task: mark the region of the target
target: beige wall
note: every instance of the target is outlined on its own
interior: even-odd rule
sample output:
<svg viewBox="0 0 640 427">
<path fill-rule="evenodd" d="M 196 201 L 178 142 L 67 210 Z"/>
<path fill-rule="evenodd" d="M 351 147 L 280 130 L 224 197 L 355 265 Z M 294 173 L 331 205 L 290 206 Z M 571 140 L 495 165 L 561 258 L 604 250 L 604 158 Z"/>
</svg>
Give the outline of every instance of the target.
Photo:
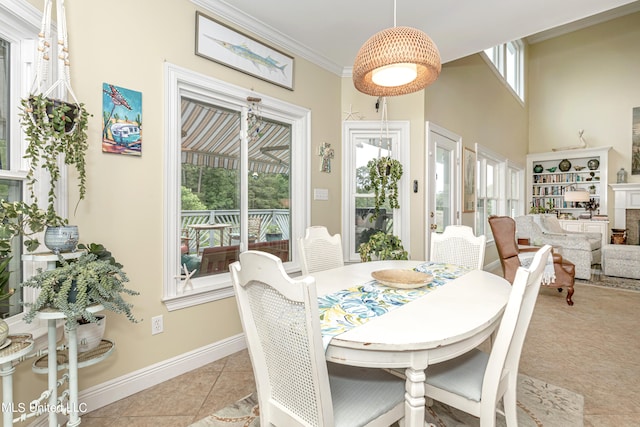
<svg viewBox="0 0 640 427">
<path fill-rule="evenodd" d="M 94 115 L 89 129 L 88 194 L 71 220 L 80 226 L 82 242 L 103 242 L 123 264 L 131 279 L 130 286 L 143 294 L 131 299 L 142 322 L 133 326 L 121 316 L 109 314 L 106 336 L 117 343 L 116 353 L 101 364 L 81 370 L 80 391 L 239 333 L 241 329 L 233 298 L 169 313 L 162 302 L 163 175 L 164 105 L 163 65 L 166 61 L 312 110 L 311 188 L 329 188 L 329 201 L 311 201 L 311 224 L 325 224 L 332 233 L 341 232 L 342 145 L 341 124 L 347 110 L 358 111 L 364 120 L 380 120 L 374 106 L 376 98 L 355 91 L 350 78 L 340 78 L 299 58 L 295 58 L 295 90 L 291 92 L 194 55 L 195 9 L 190 1 L 141 1 L 113 0 L 107 6 L 94 0 L 67 2 L 72 78 L 75 93 Z M 410 120 L 411 144 L 410 182 L 417 178 L 421 191 L 411 194 L 411 251 L 413 258 L 423 256 L 424 207 L 425 121 L 430 121 L 461 136 L 466 147 L 478 143 L 524 165 L 529 139 L 531 152 L 545 151 L 577 140 L 577 129 L 584 129 L 588 143 L 595 145 L 613 145 L 610 169 L 614 175 L 621 165 L 629 169 L 631 107 L 640 105 L 637 97 L 639 83 L 637 77 L 640 14 L 532 46 L 529 90 L 530 112 L 513 97 L 478 54 L 445 65 L 439 79 L 424 92 L 388 99 L 389 120 Z M 101 90 L 104 82 L 140 91 L 143 95 L 143 156 L 138 158 L 102 154 L 100 140 Z M 39 394 L 46 385 L 46 377 L 30 374 L 29 363 L 24 363 L 16 375 L 16 401 L 27 401 Z M 325 141 L 335 148 L 332 174 L 319 172 L 318 147 Z M 165 333 L 150 336 L 150 317 L 163 313 Z M 131 20 L 118 29 L 110 20 L 124 10 Z M 625 48 L 620 52 L 601 42 L 603 38 Z M 472 214 L 464 214 L 463 223 L 473 224 Z M 488 249 L 487 262 L 496 258 Z M 75 187 L 69 206 L 75 205 Z"/>
<path fill-rule="evenodd" d="M 584 128 L 584 136 L 589 147 L 613 146 L 609 155 L 608 182 L 616 182 L 616 172 L 623 166 L 629 173 L 628 182 L 640 182 L 640 175 L 631 176 L 631 138 L 632 108 L 640 106 L 640 81 L 638 77 L 640 68 L 640 12 L 530 46 L 529 84 L 530 100 L 529 152 L 547 152 L 554 148 L 570 146 L 578 143 L 578 131 Z M 608 215 L 613 216 L 613 203 L 609 203 Z M 613 200 L 611 192 L 608 200 Z"/>
<path fill-rule="evenodd" d="M 125 267 L 131 281 L 129 286 L 142 294 L 129 300 L 135 304 L 134 312 L 143 322 L 131 325 L 124 317 L 109 312 L 105 336 L 116 341 L 116 352 L 101 364 L 81 370 L 79 386 L 82 390 L 240 333 L 241 327 L 233 298 L 168 313 L 162 301 L 163 225 L 164 106 L 163 65 L 165 61 L 307 108 L 311 109 L 311 153 L 316 153 L 323 140 L 336 146 L 336 161 L 340 162 L 340 77 L 295 57 L 294 91 L 287 90 L 194 55 L 195 25 L 195 7 L 190 1 L 116 0 L 107 3 L 87 0 L 66 2 L 72 81 L 75 93 L 93 115 L 89 125 L 88 182 L 87 198 L 80 205 L 76 214 L 70 213 L 70 221 L 79 225 L 81 242 L 102 242 Z M 143 105 L 143 151 L 141 157 L 129 157 L 101 153 L 101 114 L 102 86 L 104 82 L 142 92 Z M 16 374 L 15 401 L 27 402 L 38 396 L 46 386 L 46 376 L 29 373 L 30 363 L 23 363 Z M 330 188 L 332 206 L 340 206 L 340 173 L 319 173 L 319 157 L 312 156 L 311 180 L 314 187 Z M 317 201 L 312 203 L 311 223 L 329 223 L 334 231 L 338 231 L 339 209 L 321 209 Z M 164 315 L 164 333 L 151 336 L 150 318 L 160 314 Z M 72 183 L 70 206 L 76 205 L 77 193 Z"/>
</svg>

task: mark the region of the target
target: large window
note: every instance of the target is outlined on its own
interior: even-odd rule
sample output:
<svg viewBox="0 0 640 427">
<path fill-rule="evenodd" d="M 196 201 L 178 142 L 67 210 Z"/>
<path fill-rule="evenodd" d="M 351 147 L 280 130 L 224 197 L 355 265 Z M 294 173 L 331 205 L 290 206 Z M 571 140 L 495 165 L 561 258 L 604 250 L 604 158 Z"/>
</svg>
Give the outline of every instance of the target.
<svg viewBox="0 0 640 427">
<path fill-rule="evenodd" d="M 517 40 L 499 45 L 485 50 L 484 53 L 501 77 L 519 98 L 522 101 L 524 101 L 524 63 L 525 59 L 524 50 L 524 43 L 520 40 Z"/>
<path fill-rule="evenodd" d="M 524 184 L 523 180 L 524 172 L 522 167 L 510 161 L 503 156 L 476 143 L 476 150 L 478 154 L 478 168 L 477 175 L 478 189 L 477 193 L 476 230 L 477 235 L 486 234 L 488 242 L 494 239 L 488 221 L 489 216 L 496 215 L 518 216 L 524 214 Z"/>
<path fill-rule="evenodd" d="M 279 257 L 290 271 L 297 268 L 297 242 L 292 236 L 302 235 L 308 221 L 308 179 L 309 114 L 308 110 L 255 94 L 220 81 L 190 72 L 169 64 L 165 67 L 168 98 L 166 151 L 167 155 L 165 182 L 168 190 L 165 208 L 166 223 L 165 300 L 170 310 L 233 295 L 229 275 L 229 264 L 237 260 L 240 252 L 251 249 L 269 252 Z"/>
<path fill-rule="evenodd" d="M 17 0 L 7 0 L 0 4 L 0 198 L 9 201 L 23 200 L 26 196 L 25 180 L 27 172 L 27 164 L 23 157 L 25 149 L 19 121 L 19 112 L 20 99 L 27 95 L 27 91 L 33 81 L 35 46 L 41 19 L 40 13 L 32 6 L 25 2 Z M 35 296 L 34 290 L 23 290 L 19 285 L 23 279 L 33 273 L 36 267 L 45 267 L 22 261 L 22 241 L 16 237 L 12 242 L 10 257 L 8 284 L 1 284 L 16 290 L 8 305 L 0 305 L 0 316 L 7 318 L 11 330 L 15 332 L 28 331 L 37 336 L 44 334 L 45 329 L 38 330 L 39 322 L 27 325 L 22 322 L 23 302 L 31 302 Z M 46 200 L 46 189 L 35 189 L 41 193 L 39 199 Z M 66 214 L 66 201 L 61 200 L 61 210 Z M 63 180 L 61 189 L 66 185 Z"/>
</svg>

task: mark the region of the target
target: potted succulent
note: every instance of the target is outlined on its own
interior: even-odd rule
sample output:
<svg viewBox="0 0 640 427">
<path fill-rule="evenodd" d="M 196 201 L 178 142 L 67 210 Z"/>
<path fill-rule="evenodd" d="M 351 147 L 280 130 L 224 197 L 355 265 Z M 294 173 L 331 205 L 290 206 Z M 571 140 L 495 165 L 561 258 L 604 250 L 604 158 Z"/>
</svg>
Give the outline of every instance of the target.
<svg viewBox="0 0 640 427">
<path fill-rule="evenodd" d="M 274 223 L 270 223 L 266 230 L 265 238 L 266 236 L 266 241 L 271 241 L 282 240 L 282 233 L 281 229 L 278 224 Z"/>
<path fill-rule="evenodd" d="M 369 219 L 371 222 L 379 216 L 380 209 L 388 198 L 390 208 L 399 208 L 398 195 L 398 184 L 403 174 L 403 169 L 402 165 L 399 161 L 388 156 L 370 160 L 367 165 L 369 172 L 369 180 L 365 187 L 365 191 L 374 192 L 374 212 Z"/>
<path fill-rule="evenodd" d="M 35 302 L 24 304 L 28 310 L 24 318 L 27 323 L 31 322 L 40 310 L 50 309 L 60 311 L 65 314 L 67 323 L 72 322 L 77 322 L 81 319 L 95 323 L 99 322 L 98 317 L 86 309 L 94 305 L 101 305 L 106 309 L 119 314 L 123 314 L 132 322 L 138 322 L 132 312 L 132 305 L 124 300 L 123 295 L 139 295 L 138 291 L 129 290 L 125 285 L 129 280 L 121 265 L 111 257 L 104 257 L 100 260 L 96 253 L 88 252 L 83 254 L 76 260 L 68 261 L 60 257 L 59 266 L 51 270 L 38 270 L 37 274 L 25 281 L 22 286 L 36 289 L 40 292 Z"/>
<path fill-rule="evenodd" d="M 369 240 L 365 243 L 360 244 L 358 250 L 362 262 L 372 261 L 373 259 L 382 260 L 408 260 L 408 253 L 404 248 L 402 244 L 401 239 L 394 235 L 385 233 L 384 231 L 378 231 L 370 236 Z"/>
</svg>

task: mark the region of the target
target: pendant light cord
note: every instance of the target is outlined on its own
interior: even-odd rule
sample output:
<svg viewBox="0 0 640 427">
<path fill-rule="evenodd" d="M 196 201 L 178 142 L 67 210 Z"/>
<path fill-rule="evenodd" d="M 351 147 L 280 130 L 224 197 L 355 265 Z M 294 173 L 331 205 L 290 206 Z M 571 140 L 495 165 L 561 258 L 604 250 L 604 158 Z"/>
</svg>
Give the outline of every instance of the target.
<svg viewBox="0 0 640 427">
<path fill-rule="evenodd" d="M 396 1 L 398 0 L 394 0 L 394 20 L 393 22 L 395 28 L 397 25 L 397 8 Z"/>
</svg>

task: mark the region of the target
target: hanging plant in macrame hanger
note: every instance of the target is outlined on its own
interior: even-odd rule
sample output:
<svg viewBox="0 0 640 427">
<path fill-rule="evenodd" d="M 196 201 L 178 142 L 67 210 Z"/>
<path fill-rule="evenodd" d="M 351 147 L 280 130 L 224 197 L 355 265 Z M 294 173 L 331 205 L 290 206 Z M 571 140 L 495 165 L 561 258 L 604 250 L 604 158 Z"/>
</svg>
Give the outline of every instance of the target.
<svg viewBox="0 0 640 427">
<path fill-rule="evenodd" d="M 399 189 L 398 184 L 403 174 L 403 167 L 399 160 L 392 158 L 392 144 L 388 135 L 388 125 L 386 105 L 386 98 L 382 97 L 382 108 L 381 133 L 378 150 L 378 158 L 373 159 L 368 162 L 367 167 L 369 171 L 369 180 L 365 187 L 365 191 L 374 193 L 374 211 L 369 219 L 371 223 L 379 216 L 380 208 L 383 207 L 388 197 L 389 207 L 393 209 L 400 208 L 398 198 Z M 386 131 L 387 155 L 382 157 L 383 128 L 386 124 Z"/>
<path fill-rule="evenodd" d="M 56 0 L 57 29 L 58 35 L 57 52 L 52 52 L 51 17 L 53 0 L 44 0 L 43 18 L 38 39 L 37 58 L 34 81 L 29 95 L 21 100 L 21 127 L 25 133 L 28 144 L 25 157 L 29 161 L 30 167 L 27 176 L 27 186 L 35 203 L 37 199 L 34 186 L 38 180 L 38 172 L 44 168 L 49 174 L 49 188 L 47 212 L 50 217 L 56 216 L 55 201 L 57 197 L 56 186 L 60 177 L 61 164 L 74 166 L 78 175 L 79 201 L 84 199 L 86 188 L 85 155 L 88 148 L 87 137 L 88 119 L 90 115 L 83 104 L 78 101 L 71 86 L 70 77 L 70 67 L 66 18 L 64 0 Z M 57 73 L 55 82 L 49 84 L 49 67 L 51 59 L 55 59 Z"/>
</svg>

